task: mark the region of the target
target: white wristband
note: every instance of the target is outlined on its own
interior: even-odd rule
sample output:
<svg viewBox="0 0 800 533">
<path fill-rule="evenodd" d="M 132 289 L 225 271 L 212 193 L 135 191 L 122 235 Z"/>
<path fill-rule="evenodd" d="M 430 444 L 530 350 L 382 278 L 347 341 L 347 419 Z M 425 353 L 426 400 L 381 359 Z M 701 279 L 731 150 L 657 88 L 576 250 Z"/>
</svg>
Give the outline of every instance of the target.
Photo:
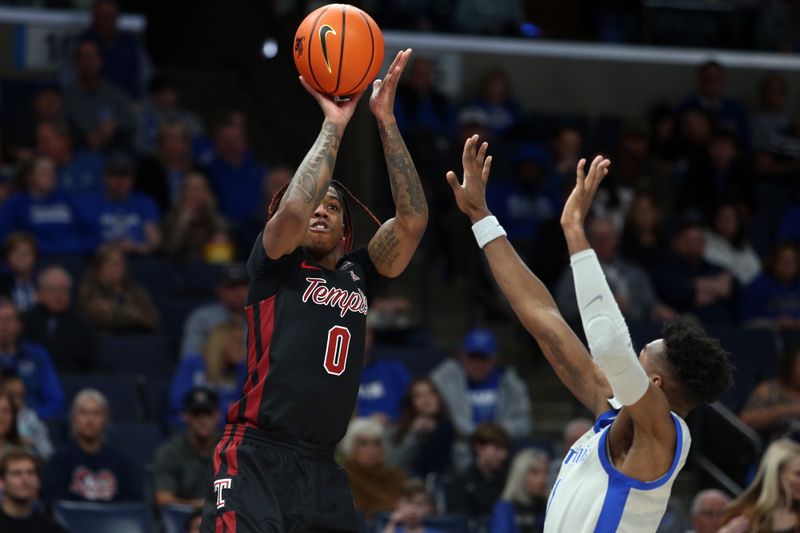
<svg viewBox="0 0 800 533">
<path fill-rule="evenodd" d="M 508 235 L 499 223 L 495 216 L 487 216 L 472 225 L 472 230 L 479 246 L 482 249 L 490 242 L 494 239 Z"/>
</svg>

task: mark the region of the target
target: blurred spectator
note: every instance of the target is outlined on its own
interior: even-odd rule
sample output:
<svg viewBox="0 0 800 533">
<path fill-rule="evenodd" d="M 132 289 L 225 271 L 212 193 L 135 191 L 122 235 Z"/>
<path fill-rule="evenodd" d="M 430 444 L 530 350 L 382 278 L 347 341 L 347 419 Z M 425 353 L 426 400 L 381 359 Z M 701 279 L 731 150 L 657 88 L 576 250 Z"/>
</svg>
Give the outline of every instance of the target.
<svg viewBox="0 0 800 533">
<path fill-rule="evenodd" d="M 39 275 L 37 288 L 38 304 L 33 308 L 22 315 L 23 329 L 23 338 L 45 347 L 51 355 L 54 366 L 58 372 L 68 374 L 87 374 L 101 371 L 104 367 L 100 352 L 96 333 L 91 325 L 75 311 L 72 302 L 73 281 L 69 273 L 60 266 L 50 266 L 42 270 Z"/>
<path fill-rule="evenodd" d="M 90 264 L 80 288 L 78 298 L 78 309 L 99 329 L 107 332 L 116 333 L 151 331 L 157 328 L 159 320 L 159 314 L 147 292 L 131 280 L 127 272 L 127 265 L 124 253 L 120 247 L 113 245 L 104 245 L 97 251 Z"/>
<path fill-rule="evenodd" d="M 745 287 L 742 300 L 741 319 L 745 321 L 754 320 L 768 320 L 772 322 L 780 329 L 800 329 L 800 252 L 795 244 L 785 243 L 774 247 L 766 263 L 764 272 L 758 275 L 750 284 Z"/>
<path fill-rule="evenodd" d="M 652 275 L 654 284 L 662 300 L 680 313 L 694 313 L 704 324 L 726 325 L 732 323 L 734 318 L 734 298 L 737 286 L 733 277 L 730 273 L 705 261 L 703 255 L 705 248 L 705 240 L 704 227 L 697 217 L 686 215 L 679 223 L 678 228 L 672 239 L 670 254 L 654 268 Z"/>
<path fill-rule="evenodd" d="M 189 517 L 186 523 L 185 533 L 201 533 L 202 513 L 202 509 L 198 509 Z"/>
<path fill-rule="evenodd" d="M 498 365 L 498 347 L 494 334 L 487 329 L 475 328 L 465 336 L 458 358 L 445 361 L 431 373 L 431 378 L 444 400 L 459 436 L 470 436 L 479 424 L 486 422 L 496 422 L 514 439 L 523 439 L 530 436 L 532 429 L 532 421 L 529 392 L 525 383 L 513 368 Z"/>
<path fill-rule="evenodd" d="M 401 413 L 402 402 L 407 393 L 411 379 L 409 372 L 399 360 L 375 359 L 372 352 L 374 337 L 374 331 L 369 326 L 366 332 L 365 341 L 366 347 L 356 409 L 357 417 L 372 417 L 384 424 L 397 421 Z"/>
<path fill-rule="evenodd" d="M 187 355 L 180 361 L 172 379 L 169 392 L 170 422 L 179 424 L 187 393 L 195 387 L 202 386 L 213 390 L 221 402 L 222 411 L 226 413 L 233 404 L 240 399 L 247 374 L 247 364 L 245 348 L 245 328 L 241 321 L 221 324 L 213 328 L 205 344 L 201 353 Z"/>
<path fill-rule="evenodd" d="M 43 513 L 38 503 L 41 484 L 39 474 L 39 463 L 33 455 L 26 451 L 17 449 L 0 456 L 0 484 L 3 489 L 0 501 L 0 530 L 4 533 L 68 533 L 61 525 Z"/>
<path fill-rule="evenodd" d="M 786 108 L 786 102 L 788 94 L 788 84 L 786 79 L 782 74 L 773 72 L 763 75 L 759 84 L 759 111 L 752 116 L 754 149 L 769 155 L 770 162 L 778 163 L 782 158 L 800 159 L 800 141 L 794 120 Z"/>
<path fill-rule="evenodd" d="M 588 223 L 587 234 L 590 244 L 595 251 L 606 278 L 623 315 L 629 320 L 636 322 L 652 321 L 661 322 L 672 320 L 676 317 L 675 311 L 661 303 L 646 272 L 639 267 L 620 258 L 618 254 L 619 242 L 619 234 L 610 219 L 594 218 Z M 565 319 L 576 324 L 580 323 L 580 315 L 576 298 L 571 268 L 568 266 L 560 277 L 555 295 L 558 307 Z"/>
<path fill-rule="evenodd" d="M 558 477 L 562 462 L 569 452 L 573 444 L 584 435 L 593 428 L 593 421 L 587 418 L 574 418 L 565 425 L 562 432 L 562 442 L 561 455 L 552 459 L 549 466 L 548 482 L 548 486 L 552 489 Z"/>
<path fill-rule="evenodd" d="M 8 175 L 3 172 L 2 167 L 2 159 L 0 159 L 0 206 L 2 206 L 11 194 L 12 190 L 11 181 Z"/>
<path fill-rule="evenodd" d="M 47 464 L 43 478 L 43 488 L 44 498 L 51 503 L 57 500 L 73 500 L 95 502 L 139 501 L 143 499 L 143 472 L 140 466 L 108 444 L 104 434 L 110 418 L 108 402 L 100 392 L 94 389 L 83 389 L 74 398 L 70 411 L 72 440 L 56 451 Z"/>
<path fill-rule="evenodd" d="M 48 352 L 41 346 L 20 340 L 22 325 L 17 309 L 10 300 L 0 298 L 0 371 L 16 373 L 24 382 L 26 404 L 35 410 L 39 418 L 48 419 L 61 415 L 64 407 L 64 396 L 57 376 Z"/>
<path fill-rule="evenodd" d="M 662 205 L 671 205 L 674 194 L 674 169 L 662 159 L 660 155 L 651 152 L 651 140 L 644 124 L 637 121 L 623 125 L 616 149 L 616 153 L 612 158 L 614 162 L 614 169 L 611 176 L 620 185 L 635 191 L 646 191 L 653 196 L 658 197 Z M 621 219 L 614 222 L 621 223 Z M 671 121 L 675 119 L 670 115 Z"/>
<path fill-rule="evenodd" d="M 37 126 L 43 122 L 66 123 L 63 97 L 60 87 L 52 81 L 44 81 L 37 84 L 34 90 L 32 106 L 0 126 L 0 135 L 3 139 L 4 148 L 6 149 L 11 160 L 20 161 L 27 159 L 31 156 L 37 143 L 36 134 Z"/>
<path fill-rule="evenodd" d="M 554 157 L 554 171 L 560 180 L 566 180 L 573 179 L 578 162 L 583 155 L 584 151 L 584 140 L 582 132 L 577 127 L 565 126 L 559 129 L 552 144 L 552 150 Z"/>
<path fill-rule="evenodd" d="M 356 418 L 351 422 L 346 435 L 339 445 L 344 459 L 343 465 L 348 475 L 357 510 L 370 519 L 376 512 L 390 512 L 396 508 L 406 479 L 406 472 L 385 463 L 385 444 L 386 436 L 384 427 L 377 421 L 367 418 Z"/>
<path fill-rule="evenodd" d="M 647 118 L 649 128 L 650 150 L 656 159 L 667 166 L 673 163 L 678 159 L 680 150 L 678 134 L 678 121 L 673 109 L 669 104 L 661 102 L 656 104 L 649 110 Z"/>
<path fill-rule="evenodd" d="M 183 417 L 187 428 L 182 434 L 176 435 L 157 449 L 155 461 L 155 501 L 157 505 L 185 504 L 201 507 L 209 486 L 212 480 L 209 462 L 214 448 L 219 438 L 218 430 L 221 418 L 219 397 L 212 389 L 197 387 L 190 390 L 183 398 Z"/>
<path fill-rule="evenodd" d="M 788 439 L 780 439 L 769 446 L 764 455 L 754 481 L 729 506 L 725 514 L 724 525 L 718 533 L 771 532 L 775 533 L 793 531 L 800 525 L 796 510 L 800 500 L 800 445 Z"/>
<path fill-rule="evenodd" d="M 25 231 L 33 235 L 37 242 L 38 250 L 42 255 L 79 254 L 85 253 L 89 243 L 88 232 L 80 216 L 80 209 L 70 194 L 57 190 L 55 169 L 52 161 L 45 157 L 37 156 L 26 162 L 20 170 L 20 179 L 24 189 L 11 195 L 0 212 L 0 234 L 4 231 Z"/>
<path fill-rule="evenodd" d="M 54 450 L 47 427 L 34 410 L 25 404 L 25 383 L 16 372 L 4 371 L 0 373 L 0 390 L 9 395 L 17 412 L 17 429 L 21 439 L 31 445 L 36 455 L 46 460 L 52 455 Z"/>
<path fill-rule="evenodd" d="M 776 237 L 777 240 L 783 242 L 791 242 L 800 246 L 800 204 L 794 204 L 785 211 L 782 216 L 780 222 Z"/>
<path fill-rule="evenodd" d="M 245 250 L 251 249 L 253 241 L 259 233 L 264 229 L 267 219 L 267 207 L 277 191 L 284 185 L 290 182 L 294 175 L 294 170 L 288 166 L 278 165 L 270 168 L 263 180 L 262 185 L 262 197 L 261 204 L 264 208 L 258 210 L 247 219 L 239 224 L 236 236 L 237 240 L 236 246 L 240 249 Z"/>
<path fill-rule="evenodd" d="M 164 124 L 182 124 L 186 129 L 190 141 L 203 133 L 203 125 L 199 118 L 192 112 L 180 107 L 180 95 L 177 87 L 172 80 L 164 76 L 155 76 L 148 84 L 148 98 L 140 108 L 138 112 L 137 121 L 138 130 L 137 135 L 137 150 L 143 154 L 153 154 L 156 150 L 159 134 Z"/>
<path fill-rule="evenodd" d="M 88 150 L 74 150 L 69 130 L 64 122 L 40 122 L 36 129 L 36 147 L 37 153 L 51 159 L 55 165 L 57 185 L 59 189 L 73 193 L 79 193 L 96 192 L 100 190 L 100 180 L 103 169 L 103 158 L 99 153 Z"/>
<path fill-rule="evenodd" d="M 122 92 L 102 78 L 103 59 L 97 44 L 91 40 L 82 40 L 75 50 L 76 81 L 65 87 L 64 96 L 66 113 L 71 126 L 77 134 L 77 145 L 100 151 L 111 147 L 118 148 L 125 148 L 129 146 L 134 123 L 130 102 Z M 123 63 L 123 68 L 129 67 Z"/>
<path fill-rule="evenodd" d="M 661 262 L 664 256 L 664 243 L 662 233 L 662 212 L 657 206 L 655 200 L 651 195 L 644 193 L 638 193 L 631 201 L 622 236 L 620 250 L 623 257 L 640 265 L 649 271 Z"/>
<path fill-rule="evenodd" d="M 35 239 L 29 234 L 22 232 L 14 232 L 7 237 L 3 249 L 3 257 L 9 271 L 0 276 L 0 294 L 9 297 L 21 312 L 26 311 L 36 305 L 37 296 L 34 278 L 38 253 Z"/>
<path fill-rule="evenodd" d="M 675 170 L 678 177 L 685 177 L 686 170 L 693 165 L 696 166 L 701 162 L 706 160 L 709 146 L 716 127 L 713 115 L 708 111 L 699 106 L 693 105 L 679 111 L 678 118 L 681 131 L 681 142 L 679 152 L 680 159 L 676 164 Z"/>
<path fill-rule="evenodd" d="M 495 504 L 503 492 L 507 474 L 506 463 L 509 447 L 509 434 L 495 423 L 482 423 L 476 429 L 469 439 L 474 455 L 474 462 L 468 469 L 454 478 L 447 491 L 447 513 L 461 513 L 473 518 L 481 518 L 492 514 Z"/>
<path fill-rule="evenodd" d="M 416 479 L 410 479 L 404 484 L 396 507 L 390 516 L 386 525 L 381 533 L 442 533 L 441 530 L 424 526 L 423 522 L 429 515 L 433 514 L 434 508 L 431 496 L 427 492 L 423 481 Z"/>
<path fill-rule="evenodd" d="M 431 473 L 442 474 L 450 467 L 454 435 L 454 429 L 445 405 L 434 384 L 430 379 L 424 377 L 415 379 L 408 388 L 408 392 L 403 401 L 400 418 L 390 431 L 389 444 L 389 462 L 422 478 Z"/>
<path fill-rule="evenodd" d="M 712 60 L 699 65 L 696 72 L 696 92 L 685 99 L 678 109 L 679 114 L 691 107 L 697 107 L 711 114 L 717 124 L 735 133 L 741 145 L 746 149 L 750 147 L 750 132 L 747 115 L 741 103 L 725 95 L 725 79 L 726 73 L 724 67 L 719 63 Z"/>
<path fill-rule="evenodd" d="M 143 95 L 145 86 L 150 75 L 151 67 L 146 50 L 138 35 L 132 32 L 120 31 L 118 27 L 119 5 L 116 0 L 96 0 L 92 9 L 92 16 L 91 27 L 80 36 L 80 40 L 90 40 L 96 44 L 102 57 L 103 65 L 102 73 L 107 80 L 126 92 L 129 97 L 137 99 Z"/>
<path fill-rule="evenodd" d="M 216 288 L 217 302 L 204 305 L 194 310 L 186 319 L 181 347 L 181 356 L 185 357 L 190 354 L 200 354 L 212 330 L 219 325 L 240 321 L 244 324 L 244 312 L 248 291 L 248 274 L 245 265 L 237 263 L 225 267 L 220 274 Z"/>
<path fill-rule="evenodd" d="M 731 202 L 724 202 L 718 205 L 714 211 L 710 230 L 706 232 L 706 243 L 704 251 L 704 259 L 711 264 L 731 272 L 740 284 L 745 285 L 754 279 L 761 270 L 761 263 L 760 259 L 747 239 L 740 213 L 735 204 Z"/>
<path fill-rule="evenodd" d="M 689 533 L 717 533 L 722 525 L 726 507 L 731 499 L 722 491 L 715 489 L 707 489 L 699 492 L 694 498 L 691 507 L 691 517 L 692 531 Z"/>
<path fill-rule="evenodd" d="M 506 484 L 501 497 L 494 507 L 490 527 L 491 533 L 539 533 L 543 531 L 548 492 L 548 467 L 549 459 L 546 453 L 532 448 L 523 450 L 517 453 L 512 462 Z"/>
<path fill-rule="evenodd" d="M 17 411 L 16 406 L 8 392 L 0 388 L 0 458 L 9 451 L 15 448 L 21 448 L 24 444 L 19 434 L 17 422 Z"/>
<path fill-rule="evenodd" d="M 792 423 L 800 417 L 800 348 L 786 349 L 779 365 L 777 378 L 761 382 L 751 393 L 740 414 L 741 420 L 750 427 L 761 434 L 767 442 L 780 437 L 788 431 Z"/>
<path fill-rule="evenodd" d="M 265 167 L 255 159 L 249 148 L 244 124 L 234 116 L 228 114 L 214 127 L 214 159 L 207 165 L 206 172 L 218 198 L 221 212 L 230 220 L 237 223 L 244 221 L 264 206 L 259 204 L 261 196 L 261 186 L 267 171 Z"/>
<path fill-rule="evenodd" d="M 436 89 L 434 85 L 434 73 L 436 65 L 433 60 L 423 57 L 415 57 L 408 68 L 408 72 L 398 89 L 396 98 L 395 113 L 398 126 L 405 136 L 423 136 L 427 138 L 441 137 L 447 139 L 453 137 L 456 132 L 456 112 L 448 97 Z"/>
<path fill-rule="evenodd" d="M 228 224 L 218 211 L 215 198 L 206 179 L 201 173 L 192 171 L 187 174 L 180 187 L 180 194 L 178 200 L 166 215 L 163 226 L 165 255 L 178 262 L 189 261 L 200 261 L 207 258 L 207 248 L 213 237 L 220 232 L 226 232 Z"/>
<path fill-rule="evenodd" d="M 162 123 L 158 130 L 156 152 L 151 156 L 144 157 L 139 165 L 136 183 L 137 190 L 153 198 L 157 203 L 162 212 L 166 211 L 179 200 L 182 185 L 186 177 L 193 171 L 194 165 L 192 158 L 190 133 L 186 124 L 179 122 L 170 121 Z"/>
<path fill-rule="evenodd" d="M 512 90 L 511 79 L 507 71 L 498 68 L 488 72 L 481 78 L 478 97 L 467 103 L 468 108 L 477 108 L 486 112 L 489 118 L 488 126 L 493 138 L 499 139 L 512 133 L 522 120 L 522 112 L 518 103 L 512 96 Z"/>
<path fill-rule="evenodd" d="M 83 203 L 84 214 L 92 228 L 97 244 L 114 243 L 128 254 L 149 255 L 156 251 L 161 245 L 160 214 L 154 201 L 146 195 L 133 191 L 135 168 L 135 163 L 129 155 L 119 152 L 109 155 L 105 164 L 103 180 L 103 190 L 88 197 Z"/>
<path fill-rule="evenodd" d="M 496 0 L 489 2 L 478 0 L 459 0 L 455 3 L 454 24 L 458 30 L 465 33 L 471 33 L 501 35 L 520 35 L 520 26 L 524 20 L 524 10 L 522 0 Z"/>
</svg>

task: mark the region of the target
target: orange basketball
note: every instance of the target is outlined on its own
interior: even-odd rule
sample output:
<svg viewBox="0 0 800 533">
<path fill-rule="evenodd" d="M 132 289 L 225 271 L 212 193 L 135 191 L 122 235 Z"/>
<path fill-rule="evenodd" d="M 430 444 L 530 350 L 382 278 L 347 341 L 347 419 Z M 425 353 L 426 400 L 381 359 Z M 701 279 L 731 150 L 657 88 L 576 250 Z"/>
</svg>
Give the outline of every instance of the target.
<svg viewBox="0 0 800 533">
<path fill-rule="evenodd" d="M 359 8 L 345 4 L 329 4 L 315 10 L 304 19 L 296 32 L 293 51 L 296 67 L 305 80 L 315 89 L 329 95 L 345 96 L 359 92 L 365 88 L 375 79 L 383 62 L 384 46 L 382 34 L 378 26 L 370 16 Z"/>
</svg>

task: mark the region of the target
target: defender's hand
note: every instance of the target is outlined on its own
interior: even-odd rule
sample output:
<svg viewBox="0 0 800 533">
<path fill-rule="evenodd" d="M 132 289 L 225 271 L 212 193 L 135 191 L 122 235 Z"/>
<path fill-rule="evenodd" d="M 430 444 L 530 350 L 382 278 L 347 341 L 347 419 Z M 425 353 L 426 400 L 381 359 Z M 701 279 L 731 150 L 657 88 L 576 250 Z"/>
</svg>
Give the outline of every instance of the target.
<svg viewBox="0 0 800 533">
<path fill-rule="evenodd" d="M 399 52 L 388 69 L 386 74 L 383 80 L 378 79 L 373 82 L 373 90 L 369 100 L 369 108 L 378 120 L 386 120 L 394 117 L 394 106 L 396 90 L 403 71 L 413 51 L 410 48 Z"/>
<path fill-rule="evenodd" d="M 307 83 L 301 75 L 299 79 L 304 88 L 310 93 L 318 103 L 324 114 L 326 120 L 333 122 L 343 127 L 347 125 L 352 117 L 359 101 L 363 93 L 363 91 L 349 97 L 349 99 L 341 101 L 334 101 L 333 97 L 321 93 L 316 90 Z"/>
<path fill-rule="evenodd" d="M 446 178 L 452 189 L 459 209 L 470 218 L 473 223 L 490 214 L 486 202 L 486 189 L 491 167 L 492 156 L 487 157 L 488 143 L 484 142 L 478 149 L 479 135 L 474 135 L 465 142 L 462 156 L 463 174 L 463 183 L 459 183 L 459 177 L 452 170 L 447 173 Z"/>
<path fill-rule="evenodd" d="M 581 159 L 578 163 L 576 173 L 576 185 L 568 198 L 562 211 L 561 224 L 563 228 L 583 228 L 584 221 L 600 183 L 607 174 L 611 161 L 598 155 L 591 163 L 588 175 L 584 176 L 585 159 Z"/>
</svg>

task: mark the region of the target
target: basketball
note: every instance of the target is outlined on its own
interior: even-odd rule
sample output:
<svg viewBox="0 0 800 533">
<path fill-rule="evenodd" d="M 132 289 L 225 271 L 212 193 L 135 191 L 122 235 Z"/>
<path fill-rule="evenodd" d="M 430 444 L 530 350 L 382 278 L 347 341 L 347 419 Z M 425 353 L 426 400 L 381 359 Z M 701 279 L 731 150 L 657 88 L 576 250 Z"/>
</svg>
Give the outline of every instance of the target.
<svg viewBox="0 0 800 533">
<path fill-rule="evenodd" d="M 384 44 L 381 31 L 372 18 L 361 9 L 345 4 L 331 4 L 321 7 L 310 13 L 299 26 L 295 36 L 293 51 L 294 61 L 299 72 L 310 86 L 323 93 L 342 97 L 360 92 L 375 79 L 383 62 Z"/>
</svg>

